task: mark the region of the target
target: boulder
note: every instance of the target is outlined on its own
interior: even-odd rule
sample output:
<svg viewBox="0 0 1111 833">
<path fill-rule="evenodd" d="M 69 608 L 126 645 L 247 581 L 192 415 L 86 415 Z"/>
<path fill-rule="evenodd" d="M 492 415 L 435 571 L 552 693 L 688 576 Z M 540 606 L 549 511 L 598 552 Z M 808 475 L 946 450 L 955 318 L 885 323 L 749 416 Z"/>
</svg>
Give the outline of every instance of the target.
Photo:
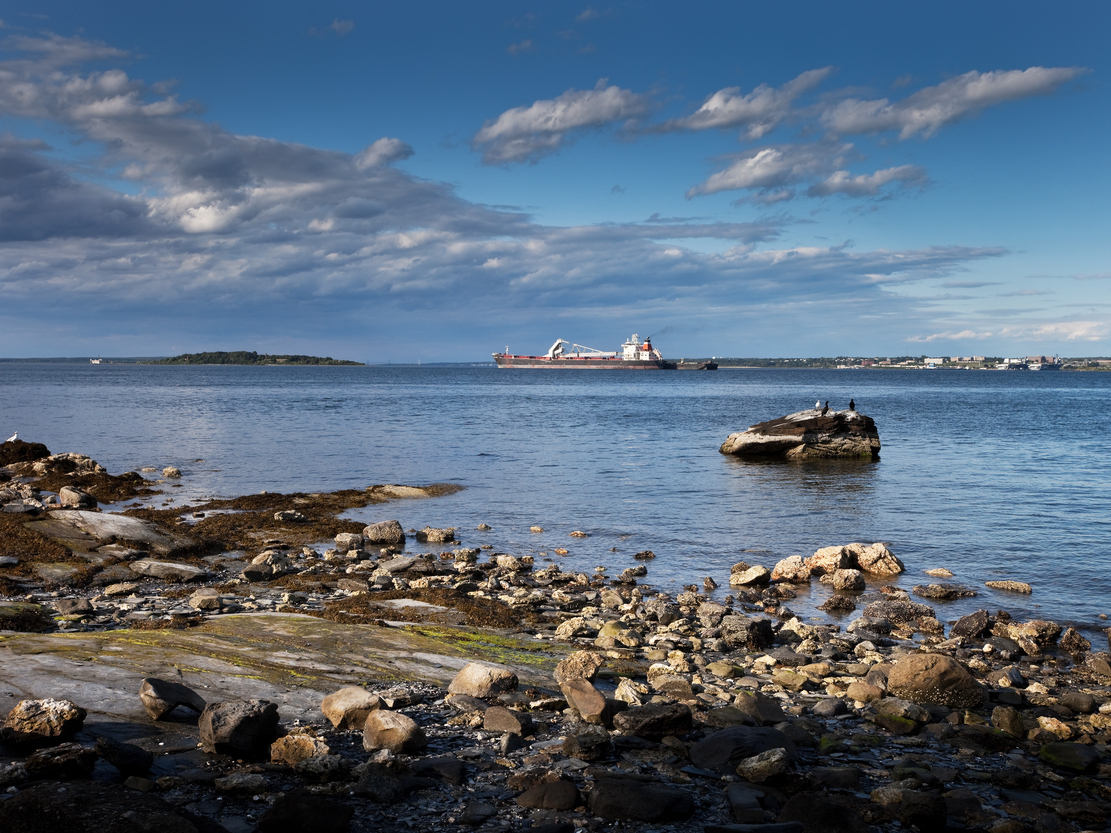
<svg viewBox="0 0 1111 833">
<path fill-rule="evenodd" d="M 185 685 L 156 678 L 146 678 L 140 686 L 139 695 L 142 704 L 152 719 L 159 720 L 178 706 L 185 706 L 198 713 L 203 712 L 206 706 L 205 700 Z"/>
<path fill-rule="evenodd" d="M 560 683 L 570 679 L 577 678 L 593 680 L 598 670 L 604 664 L 604 660 L 599 654 L 589 651 L 578 651 L 569 655 L 559 662 L 554 671 L 555 682 Z"/>
<path fill-rule="evenodd" d="M 58 493 L 59 502 L 63 506 L 70 508 L 91 508 L 97 505 L 96 499 L 87 493 L 69 485 L 61 487 Z"/>
<path fill-rule="evenodd" d="M 852 567 L 854 563 L 853 559 L 844 546 L 830 546 L 819 549 L 811 556 L 806 559 L 806 564 L 812 575 L 820 576 L 832 573 L 839 569 L 844 569 Z"/>
<path fill-rule="evenodd" d="M 740 761 L 771 749 L 782 748 L 787 752 L 788 760 L 792 762 L 797 758 L 797 747 L 782 731 L 769 727 L 734 726 L 714 732 L 690 748 L 690 759 L 695 766 L 725 775 L 733 775 Z"/>
<path fill-rule="evenodd" d="M 98 756 L 105 760 L 126 776 L 147 776 L 154 762 L 153 753 L 136 745 L 115 740 L 107 737 L 102 736 L 97 738 L 95 749 Z"/>
<path fill-rule="evenodd" d="M 426 543 L 446 543 L 455 541 L 455 528 L 432 528 L 427 526 L 415 533 L 417 540 Z"/>
<path fill-rule="evenodd" d="M 862 591 L 867 587 L 862 573 L 860 570 L 848 568 L 834 570 L 830 575 L 830 582 L 836 591 L 849 592 Z"/>
<path fill-rule="evenodd" d="M 301 761 L 316 757 L 330 756 L 331 749 L 324 740 L 307 734 L 290 734 L 275 740 L 270 746 L 270 761 L 275 764 L 292 766 Z"/>
<path fill-rule="evenodd" d="M 984 700 L 984 690 L 961 663 L 950 657 L 940 654 L 916 653 L 903 655 L 896 660 L 888 673 L 888 691 L 892 696 L 921 704 L 966 708 L 978 706 Z"/>
<path fill-rule="evenodd" d="M 42 699 L 38 700 L 21 700 L 13 707 L 0 727 L 0 739 L 9 744 L 18 745 L 41 746 L 55 744 L 68 740 L 81 730 L 87 711 L 68 700 Z"/>
<path fill-rule="evenodd" d="M 396 520 L 390 520 L 369 525 L 365 527 L 362 534 L 366 544 L 386 546 L 404 545 L 406 539 L 404 531 L 400 523 Z"/>
<path fill-rule="evenodd" d="M 721 453 L 748 458 L 771 458 L 794 459 L 817 458 L 844 458 L 875 459 L 879 456 L 880 442 L 874 420 L 857 411 L 830 412 L 824 417 L 817 411 L 810 409 L 754 425 L 744 431 L 731 434 L 719 449 Z"/>
<path fill-rule="evenodd" d="M 483 699 L 495 696 L 504 692 L 516 690 L 518 683 L 518 677 L 509 670 L 473 662 L 461 668 L 449 685 L 449 694 L 460 694 Z"/>
<path fill-rule="evenodd" d="M 692 714 L 689 707 L 681 703 L 650 703 L 643 706 L 633 707 L 614 716 L 613 721 L 615 728 L 627 735 L 632 735 L 649 740 L 659 742 L 664 736 L 682 736 L 691 731 L 693 724 Z"/>
<path fill-rule="evenodd" d="M 363 748 L 368 751 L 387 749 L 396 754 L 411 754 L 419 751 L 427 746 L 427 739 L 424 732 L 414 720 L 406 715 L 386 710 L 377 710 L 369 714 L 364 725 L 363 734 Z"/>
<path fill-rule="evenodd" d="M 573 782 L 567 779 L 560 778 L 555 780 L 541 782 L 524 791 L 517 797 L 516 801 L 519 806 L 531 809 L 563 811 L 571 811 L 582 803 L 581 795 Z"/>
<path fill-rule="evenodd" d="M 735 573 L 731 573 L 729 582 L 731 587 L 742 587 L 767 585 L 771 580 L 771 573 L 765 566 L 757 565 Z"/>
<path fill-rule="evenodd" d="M 511 733 L 524 737 L 531 735 L 536 731 L 532 719 L 527 713 L 509 709 L 501 706 L 492 706 L 483 713 L 483 729 L 501 733 Z"/>
<path fill-rule="evenodd" d="M 133 572 L 146 576 L 173 582 L 189 582 L 203 580 L 209 575 L 203 568 L 188 564 L 144 559 L 131 562 L 128 566 Z"/>
<path fill-rule="evenodd" d="M 654 823 L 683 820 L 691 816 L 695 808 L 693 798 L 686 791 L 654 779 L 605 775 L 598 775 L 588 798 L 589 811 L 594 815 L 607 819 L 618 819 Z"/>
<path fill-rule="evenodd" d="M 781 560 L 774 566 L 771 576 L 771 580 L 802 584 L 809 583 L 811 576 L 810 568 L 806 564 L 802 557 L 796 555 Z"/>
<path fill-rule="evenodd" d="M 770 620 L 764 618 L 754 619 L 740 614 L 724 616 L 720 624 L 721 638 L 727 648 L 731 650 L 757 650 L 768 647 L 772 642 L 773 636 Z"/>
<path fill-rule="evenodd" d="M 326 696 L 321 703 L 321 710 L 336 729 L 356 729 L 364 727 L 368 714 L 382 707 L 382 702 L 379 696 L 357 686 L 348 686 Z"/>
<path fill-rule="evenodd" d="M 43 443 L 26 442 L 17 438 L 0 444 L 0 466 L 7 466 L 15 463 L 30 462 L 51 456 L 48 449 Z"/>
<path fill-rule="evenodd" d="M 934 610 L 926 605 L 898 599 L 882 599 L 866 606 L 862 612 L 863 617 L 871 619 L 884 619 L 892 623 L 897 624 L 912 622 L 921 617 L 934 617 Z"/>
<path fill-rule="evenodd" d="M 859 570 L 873 575 L 888 576 L 898 575 L 905 571 L 905 565 L 883 544 L 878 542 L 873 544 L 853 543 L 846 545 L 845 549 Z"/>
<path fill-rule="evenodd" d="M 99 755 L 95 749 L 82 746 L 78 743 L 68 742 L 49 748 L 40 750 L 27 757 L 23 763 L 28 777 L 34 779 L 61 779 L 88 778 L 92 773 Z"/>
<path fill-rule="evenodd" d="M 262 699 L 246 701 L 229 701 L 206 705 L 198 723 L 200 744 L 206 752 L 223 754 L 251 760 L 265 760 L 269 758 L 270 747 L 277 736 L 279 717 L 277 704 Z"/>
<path fill-rule="evenodd" d="M 337 551 L 342 552 L 347 552 L 363 548 L 365 539 L 363 535 L 356 533 L 343 532 L 336 535 L 334 539 Z"/>
</svg>

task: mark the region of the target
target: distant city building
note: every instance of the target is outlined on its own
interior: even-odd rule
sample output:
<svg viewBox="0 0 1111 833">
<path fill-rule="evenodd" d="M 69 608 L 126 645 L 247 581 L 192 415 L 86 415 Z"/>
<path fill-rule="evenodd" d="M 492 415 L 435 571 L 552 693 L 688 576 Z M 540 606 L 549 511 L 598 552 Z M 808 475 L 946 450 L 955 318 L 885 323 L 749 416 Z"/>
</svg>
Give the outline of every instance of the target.
<svg viewBox="0 0 1111 833">
<path fill-rule="evenodd" d="M 943 357 L 939 357 L 937 358 L 927 358 L 923 359 L 923 363 L 927 365 L 933 364 L 934 365 L 943 365 L 947 360 Z"/>
</svg>

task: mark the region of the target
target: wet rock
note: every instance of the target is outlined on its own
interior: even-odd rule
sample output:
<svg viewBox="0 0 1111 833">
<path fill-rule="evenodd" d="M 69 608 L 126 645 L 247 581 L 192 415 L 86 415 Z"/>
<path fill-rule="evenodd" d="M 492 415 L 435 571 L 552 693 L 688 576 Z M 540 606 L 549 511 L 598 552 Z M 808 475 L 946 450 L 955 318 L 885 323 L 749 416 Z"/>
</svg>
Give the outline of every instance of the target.
<svg viewBox="0 0 1111 833">
<path fill-rule="evenodd" d="M 735 726 L 714 732 L 691 747 L 690 758 L 693 765 L 724 775 L 734 774 L 737 766 L 742 760 L 774 748 L 782 748 L 787 752 L 789 760 L 793 762 L 797 757 L 797 749 L 793 741 L 777 729 L 766 727 Z"/>
<path fill-rule="evenodd" d="M 180 478 L 182 474 L 181 470 L 175 466 L 167 466 L 162 469 L 162 476 L 169 478 Z"/>
<path fill-rule="evenodd" d="M 950 638 L 958 637 L 977 638 L 981 637 L 989 632 L 994 623 L 994 619 L 984 610 L 980 610 L 962 617 L 950 628 Z"/>
<path fill-rule="evenodd" d="M 266 779 L 262 774 L 245 772 L 236 772 L 216 779 L 213 783 L 216 790 L 223 793 L 236 793 L 250 795 L 266 792 L 267 787 Z"/>
<path fill-rule="evenodd" d="M 989 581 L 985 582 L 985 586 L 994 589 L 1028 595 L 1032 593 L 1032 589 L 1031 585 L 1021 582 L 1006 580 L 999 580 L 997 581 Z"/>
<path fill-rule="evenodd" d="M 355 809 L 337 800 L 283 791 L 259 818 L 255 829 L 256 833 L 290 833 L 294 831 L 312 831 L 316 833 L 348 833 Z"/>
<path fill-rule="evenodd" d="M 882 618 L 894 623 L 903 623 L 912 622 L 921 617 L 925 616 L 934 617 L 934 610 L 926 605 L 897 599 L 885 599 L 869 603 L 862 611 L 863 616 L 873 618 Z"/>
<path fill-rule="evenodd" d="M 415 535 L 418 541 L 429 543 L 445 543 L 455 541 L 455 528 L 436 528 L 427 527 L 416 532 Z"/>
<path fill-rule="evenodd" d="M 381 698 L 361 687 L 350 686 L 341 689 L 325 697 L 321 704 L 321 711 L 336 729 L 362 729 L 369 713 L 382 707 Z"/>
<path fill-rule="evenodd" d="M 406 538 L 403 528 L 397 520 L 390 520 L 368 525 L 362 532 L 366 544 L 380 546 L 397 546 L 404 545 Z"/>
<path fill-rule="evenodd" d="M 8 466 L 16 463 L 31 462 L 49 457 L 50 453 L 48 449 L 44 444 L 35 442 L 27 442 L 18 438 L 0 444 L 0 466 Z"/>
<path fill-rule="evenodd" d="M 1061 636 L 1058 642 L 1058 647 L 1070 655 L 1075 656 L 1080 656 L 1090 651 L 1091 647 L 1090 641 L 1083 637 L 1074 628 L 1067 628 Z"/>
<path fill-rule="evenodd" d="M 958 585 L 948 584 L 931 584 L 927 585 L 917 585 L 912 588 L 913 594 L 926 598 L 941 600 L 948 600 L 971 597 L 977 595 L 976 591 Z"/>
<path fill-rule="evenodd" d="M 866 583 L 861 571 L 856 569 L 847 568 L 834 570 L 830 575 L 830 582 L 835 590 L 841 592 L 852 592 L 863 591 L 866 587 Z"/>
<path fill-rule="evenodd" d="M 997 623 L 993 631 L 1000 635 L 1006 636 L 1018 643 L 1025 652 L 1032 655 L 1039 655 L 1053 647 L 1056 643 L 1062 629 L 1057 623 L 1044 620 L 1032 620 L 1024 623 L 1008 622 Z"/>
<path fill-rule="evenodd" d="M 518 686 L 518 678 L 513 672 L 492 666 L 473 662 L 463 667 L 452 680 L 448 689 L 450 694 L 465 695 L 482 699 L 493 697 L 503 692 L 516 690 Z"/>
<path fill-rule="evenodd" d="M 339 755 L 333 754 L 317 755 L 294 762 L 292 766 L 294 772 L 308 783 L 327 783 L 347 780 L 350 765 L 346 759 Z"/>
<path fill-rule="evenodd" d="M 179 706 L 184 706 L 198 713 L 203 712 L 206 706 L 205 700 L 185 685 L 156 678 L 146 678 L 140 686 L 139 697 L 142 704 L 152 719 L 159 720 Z"/>
<path fill-rule="evenodd" d="M 384 710 L 377 710 L 369 714 L 363 727 L 363 747 L 368 751 L 387 749 L 396 754 L 402 753 L 411 754 L 424 749 L 427 745 L 427 738 L 424 732 L 413 719 L 401 713 Z"/>
<path fill-rule="evenodd" d="M 20 700 L 9 712 L 0 729 L 0 738 L 6 743 L 16 745 L 39 746 L 55 744 L 68 740 L 81 730 L 87 714 L 86 710 L 67 700 L 44 699 L 40 700 Z"/>
<path fill-rule="evenodd" d="M 264 760 L 269 758 L 270 746 L 276 738 L 279 719 L 278 706 L 270 701 L 258 699 L 246 701 L 230 701 L 210 704 L 205 707 L 198 722 L 200 744 L 206 752 L 225 754 L 250 760 Z"/>
<path fill-rule="evenodd" d="M 653 823 L 684 820 L 694 813 L 695 806 L 692 797 L 683 790 L 652 779 L 643 780 L 630 777 L 598 776 L 588 799 L 588 806 L 591 813 L 606 819 L 630 820 Z"/>
<path fill-rule="evenodd" d="M 856 411 L 831 412 L 824 417 L 812 410 L 806 410 L 755 425 L 744 431 L 731 434 L 719 449 L 721 453 L 750 458 L 782 458 L 787 459 L 822 458 L 849 458 L 872 459 L 878 457 L 880 443 L 874 420 Z"/>
<path fill-rule="evenodd" d="M 944 655 L 919 653 L 903 655 L 894 663 L 888 675 L 888 691 L 893 695 L 916 703 L 965 708 L 978 706 L 985 699 L 983 690 L 966 668 L 953 658 Z"/>
</svg>

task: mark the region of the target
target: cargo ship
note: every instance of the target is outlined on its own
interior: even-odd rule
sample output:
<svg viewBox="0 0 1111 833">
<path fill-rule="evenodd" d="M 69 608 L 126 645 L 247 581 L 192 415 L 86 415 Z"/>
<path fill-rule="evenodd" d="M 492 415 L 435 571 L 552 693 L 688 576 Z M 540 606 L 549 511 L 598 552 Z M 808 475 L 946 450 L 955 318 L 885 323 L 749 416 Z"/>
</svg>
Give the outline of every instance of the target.
<svg viewBox="0 0 1111 833">
<path fill-rule="evenodd" d="M 517 355 L 509 353 L 508 346 L 504 353 L 494 353 L 493 357 L 498 367 L 503 368 L 609 369 L 626 370 L 673 370 L 678 367 L 674 361 L 665 360 L 659 351 L 652 346 L 650 336 L 641 341 L 636 333 L 621 345 L 621 351 L 607 352 L 558 339 L 544 356 Z"/>
</svg>

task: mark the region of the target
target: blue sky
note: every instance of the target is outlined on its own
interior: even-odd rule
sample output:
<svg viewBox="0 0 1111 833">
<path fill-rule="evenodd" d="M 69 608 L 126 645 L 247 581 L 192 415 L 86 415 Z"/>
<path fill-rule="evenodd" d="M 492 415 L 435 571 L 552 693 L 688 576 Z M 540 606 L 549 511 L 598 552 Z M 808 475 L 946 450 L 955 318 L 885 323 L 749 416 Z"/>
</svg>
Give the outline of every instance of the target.
<svg viewBox="0 0 1111 833">
<path fill-rule="evenodd" d="M 556 337 L 611 350 L 632 332 L 652 335 L 666 356 L 965 355 L 1111 355 L 1111 267 L 1108 61 L 1111 9 L 1106 3 L 526 3 L 86 3 L 14 0 L 3 7 L 0 46 L 0 356 L 161 355 L 216 349 L 325 354 L 365 361 L 479 361 L 508 345 L 515 352 L 542 352 Z"/>
</svg>

